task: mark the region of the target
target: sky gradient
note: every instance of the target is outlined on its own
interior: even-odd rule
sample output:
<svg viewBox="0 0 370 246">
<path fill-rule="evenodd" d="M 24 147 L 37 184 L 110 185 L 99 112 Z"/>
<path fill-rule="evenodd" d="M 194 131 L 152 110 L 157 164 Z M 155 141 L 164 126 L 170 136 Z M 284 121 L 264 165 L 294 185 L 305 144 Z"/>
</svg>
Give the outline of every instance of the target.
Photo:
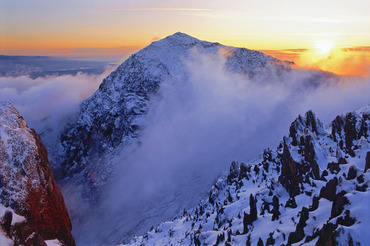
<svg viewBox="0 0 370 246">
<path fill-rule="evenodd" d="M 361 47 L 363 56 L 368 60 L 368 46 L 370 46 L 370 1 L 366 0 L 349 1 L 345 0 L 299 0 L 261 0 L 257 1 L 245 0 L 228 1 L 224 0 L 198 1 L 160 0 L 156 1 L 142 0 L 135 1 L 119 0 L 100 1 L 96 0 L 55 1 L 33 0 L 20 0 L 14 1 L 0 0 L 0 54 L 13 55 L 43 55 L 117 58 L 127 56 L 156 40 L 180 31 L 203 40 L 219 42 L 226 45 L 262 50 L 295 50 L 298 54 L 308 49 L 317 49 L 317 42 L 331 41 L 333 48 L 356 48 Z M 289 52 L 280 52 L 280 56 L 284 53 L 289 58 Z"/>
</svg>

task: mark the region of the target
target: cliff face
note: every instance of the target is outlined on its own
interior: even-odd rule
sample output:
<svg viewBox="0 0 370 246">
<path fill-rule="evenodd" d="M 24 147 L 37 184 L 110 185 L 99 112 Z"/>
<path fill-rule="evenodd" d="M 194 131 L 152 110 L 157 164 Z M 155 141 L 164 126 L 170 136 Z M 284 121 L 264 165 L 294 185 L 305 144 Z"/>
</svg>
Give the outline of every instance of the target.
<svg viewBox="0 0 370 246">
<path fill-rule="evenodd" d="M 38 134 L 32 129 L 28 128 L 23 118 L 11 104 L 6 102 L 0 102 L 0 203 L 4 206 L 9 209 L 8 215 L 3 217 L 3 227 L 7 222 L 11 226 L 5 226 L 8 237 L 12 239 L 16 244 L 33 245 L 43 244 L 44 240 L 57 239 L 67 245 L 75 245 L 71 232 L 72 227 L 62 194 L 56 184 L 49 164 L 47 151 Z M 26 219 L 17 223 L 12 223 L 13 212 L 18 216 L 22 216 Z"/>
</svg>

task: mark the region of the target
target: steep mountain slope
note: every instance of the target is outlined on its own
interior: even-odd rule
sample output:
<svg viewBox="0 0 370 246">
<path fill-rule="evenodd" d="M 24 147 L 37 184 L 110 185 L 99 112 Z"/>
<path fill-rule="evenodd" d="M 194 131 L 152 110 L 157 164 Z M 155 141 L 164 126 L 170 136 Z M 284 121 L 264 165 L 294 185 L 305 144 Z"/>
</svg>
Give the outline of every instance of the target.
<svg viewBox="0 0 370 246">
<path fill-rule="evenodd" d="M 44 240 L 58 239 L 66 245 L 75 245 L 71 232 L 72 227 L 62 194 L 56 184 L 49 164 L 47 151 L 42 142 L 38 134 L 32 129 L 28 128 L 23 118 L 11 104 L 6 102 L 0 102 L 0 209 L 2 218 L 1 221 L 2 228 L 7 236 L 2 236 L 8 243 L 12 241 L 17 245 L 45 245 Z"/>
<path fill-rule="evenodd" d="M 370 145 L 370 106 L 335 118 L 327 129 L 309 110 L 305 116 L 300 116 L 291 124 L 288 137 L 285 137 L 276 150 L 266 149 L 261 157 L 254 162 L 248 164 L 233 162 L 227 177 L 219 179 L 210 192 L 209 196 L 200 202 L 195 208 L 180 214 L 173 220 L 162 223 L 143 235 L 133 239 L 130 245 L 368 245 L 367 233 L 370 216 L 367 208 L 370 201 Z"/>
<path fill-rule="evenodd" d="M 202 41 L 182 33 L 177 33 L 166 38 L 155 42 L 132 56 L 122 64 L 103 81 L 98 90 L 81 104 L 80 111 L 77 121 L 69 126 L 61 138 L 61 144 L 59 160 L 54 154 L 55 162 L 55 168 L 58 178 L 71 179 L 78 184 L 83 184 L 82 192 L 86 199 L 94 201 L 98 195 L 99 188 L 108 181 L 113 169 L 110 161 L 111 157 L 106 155 L 138 143 L 138 138 L 147 121 L 145 117 L 150 108 L 154 107 L 151 99 L 165 80 L 184 81 L 189 77 L 188 63 L 198 58 L 200 54 L 220 54 L 226 61 L 226 69 L 243 77 L 257 82 L 266 83 L 278 80 L 284 83 L 284 74 L 289 73 L 292 63 L 279 60 L 259 52 L 242 48 L 227 47 L 217 43 Z M 333 76 L 327 73 L 317 72 L 312 72 L 304 78 L 305 83 L 316 86 L 322 82 L 323 78 Z"/>
</svg>

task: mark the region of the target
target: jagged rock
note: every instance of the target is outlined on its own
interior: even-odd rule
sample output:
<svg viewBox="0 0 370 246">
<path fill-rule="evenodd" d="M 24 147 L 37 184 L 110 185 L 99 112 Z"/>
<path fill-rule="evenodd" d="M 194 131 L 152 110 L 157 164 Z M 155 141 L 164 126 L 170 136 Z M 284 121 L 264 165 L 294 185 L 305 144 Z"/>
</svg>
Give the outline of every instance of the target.
<svg viewBox="0 0 370 246">
<path fill-rule="evenodd" d="M 257 246 L 264 246 L 264 245 L 263 241 L 260 237 L 257 243 Z"/>
<path fill-rule="evenodd" d="M 3 225 L 6 232 L 8 236 L 12 235 L 10 234 L 11 224 L 13 216 L 12 212 L 8 210 L 4 213 L 3 220 Z"/>
<path fill-rule="evenodd" d="M 335 195 L 332 206 L 331 213 L 331 218 L 337 217 L 338 216 L 343 212 L 344 208 L 345 205 L 349 204 L 349 202 L 348 198 L 344 196 L 346 193 L 347 192 L 343 191 Z"/>
<path fill-rule="evenodd" d="M 68 245 L 75 245 L 71 232 L 72 227 L 62 194 L 56 184 L 48 161 L 48 153 L 39 136 L 33 129 L 29 129 L 22 117 L 10 103 L 0 102 L 0 178 L 1 182 L 0 193 L 0 203 L 11 208 L 18 214 L 25 217 L 27 221 L 29 229 L 25 230 L 21 229 L 20 225 L 10 230 L 17 235 L 16 229 L 30 234 L 21 236 L 26 240 L 32 233 L 36 233 L 33 240 L 38 240 L 38 234 L 43 240 L 54 239 L 58 239 Z M 25 244 L 28 242 L 19 242 Z"/>
<path fill-rule="evenodd" d="M 329 162 L 331 163 L 328 163 L 327 168 L 331 173 L 337 173 L 341 170 L 338 163 L 333 162 Z"/>
<path fill-rule="evenodd" d="M 337 221 L 338 224 L 346 226 L 351 226 L 355 223 L 355 219 L 350 216 L 350 212 L 351 211 L 347 210 L 344 212 L 344 216 L 338 218 Z"/>
<path fill-rule="evenodd" d="M 312 201 L 312 205 L 310 206 L 309 211 L 315 211 L 319 206 L 319 199 L 321 199 L 317 196 L 314 196 Z"/>
<path fill-rule="evenodd" d="M 337 134 L 339 138 L 340 137 L 342 136 L 342 130 L 344 126 L 344 121 L 342 117 L 341 116 L 337 116 L 332 122 L 331 124 L 332 126 L 332 131 L 331 136 L 332 136 L 334 141 L 339 141 L 339 139 L 337 139 Z"/>
<path fill-rule="evenodd" d="M 334 233 L 337 227 L 338 226 L 332 223 L 326 223 L 328 224 L 324 224 L 323 228 L 320 231 L 319 238 L 316 244 L 316 246 L 332 246 L 336 245 L 335 238 L 335 233 Z"/>
<path fill-rule="evenodd" d="M 292 198 L 300 193 L 299 187 L 299 184 L 300 180 L 298 176 L 297 167 L 299 164 L 294 161 L 289 151 L 289 149 L 285 142 L 284 144 L 283 155 L 282 154 L 281 163 L 282 163 L 281 170 L 281 174 L 279 177 L 279 182 L 286 188 L 289 193 Z"/>
<path fill-rule="evenodd" d="M 228 183 L 231 183 L 232 179 L 234 179 L 238 177 L 240 173 L 240 167 L 238 162 L 233 161 L 231 164 L 229 172 L 227 179 Z"/>
<path fill-rule="evenodd" d="M 254 195 L 250 194 L 250 198 L 249 202 L 250 206 L 250 212 L 249 214 L 244 212 L 243 223 L 243 232 L 244 234 L 248 232 L 249 231 L 248 226 L 253 224 L 251 223 L 257 219 L 257 209 L 256 205 L 257 201 L 256 200 L 253 196 Z"/>
<path fill-rule="evenodd" d="M 299 135 L 306 134 L 308 129 L 311 133 L 319 134 L 323 133 L 323 126 L 321 122 L 315 117 L 314 113 L 310 110 L 309 111 L 308 110 L 303 118 L 300 114 L 291 125 L 289 131 L 289 135 L 292 139 L 292 145 L 295 146 L 297 145 L 297 135 Z M 303 144 L 301 139 L 300 144 Z"/>
<path fill-rule="evenodd" d="M 306 221 L 308 220 L 309 216 L 309 210 L 305 207 L 303 207 L 300 214 L 300 219 L 296 227 L 296 228 L 295 232 L 290 233 L 288 239 L 288 245 L 301 241 L 305 236 L 304 232 L 304 228 L 306 225 Z"/>
<path fill-rule="evenodd" d="M 349 168 L 347 176 L 348 181 L 349 180 L 351 180 L 357 177 L 357 168 L 353 165 L 352 164 Z"/>
<path fill-rule="evenodd" d="M 312 171 L 314 179 L 320 179 L 319 167 L 315 159 L 315 153 L 314 146 L 312 142 L 312 138 L 311 135 L 307 135 L 305 138 L 305 144 L 304 155 L 305 161 L 306 161 L 310 164 Z M 317 123 L 310 123 L 313 124 L 315 125 L 316 132 L 317 131 L 316 124 Z"/>
<path fill-rule="evenodd" d="M 290 197 L 287 202 L 286 201 L 285 207 L 296 208 L 297 206 L 296 202 L 294 197 Z"/>
<path fill-rule="evenodd" d="M 279 219 L 279 215 L 281 214 L 279 210 L 279 198 L 277 196 L 273 196 L 273 202 L 272 217 L 272 221 L 277 220 Z"/>
<path fill-rule="evenodd" d="M 266 246 L 275 245 L 275 239 L 273 237 L 273 233 L 270 233 L 269 236 L 266 241 Z"/>
<path fill-rule="evenodd" d="M 364 172 L 366 172 L 369 168 L 370 170 L 370 152 L 367 152 L 366 156 L 366 160 Z"/>
<path fill-rule="evenodd" d="M 252 222 L 256 220 L 257 220 L 257 201 L 255 197 L 254 198 L 252 194 L 250 196 L 250 214 Z"/>
<path fill-rule="evenodd" d="M 365 139 L 369 137 L 369 125 L 367 123 L 368 120 L 370 120 L 370 114 L 368 113 L 364 113 L 362 118 L 361 120 L 361 124 L 360 129 L 358 133 L 358 138 L 361 138 L 363 136 Z"/>
<path fill-rule="evenodd" d="M 347 162 L 345 158 L 342 157 L 338 159 L 338 163 L 339 165 L 343 164 L 347 164 Z"/>
<path fill-rule="evenodd" d="M 357 139 L 357 133 L 356 126 L 357 120 L 355 116 L 351 113 L 349 113 L 346 115 L 344 128 L 345 138 L 345 144 L 348 151 L 351 151 L 351 147 L 353 146 L 353 141 Z"/>
<path fill-rule="evenodd" d="M 328 199 L 330 201 L 334 201 L 336 194 L 336 188 L 338 184 L 338 180 L 336 177 L 327 182 L 327 183 L 320 191 L 320 197 L 322 197 Z"/>
<path fill-rule="evenodd" d="M 318 128 L 316 122 L 316 118 L 314 114 L 311 110 L 307 111 L 306 115 L 306 127 L 308 127 L 313 132 L 318 134 Z"/>
</svg>

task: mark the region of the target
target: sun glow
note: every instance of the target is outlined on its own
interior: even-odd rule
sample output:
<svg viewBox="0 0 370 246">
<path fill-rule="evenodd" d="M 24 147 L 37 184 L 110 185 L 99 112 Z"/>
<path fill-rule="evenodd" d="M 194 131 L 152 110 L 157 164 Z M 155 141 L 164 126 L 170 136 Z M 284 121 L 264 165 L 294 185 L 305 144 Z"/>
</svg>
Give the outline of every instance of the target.
<svg viewBox="0 0 370 246">
<path fill-rule="evenodd" d="M 335 49 L 335 43 L 333 41 L 327 40 L 320 40 L 315 42 L 315 49 L 317 53 L 321 55 L 325 55 L 329 54 L 332 50 L 334 47 Z"/>
</svg>

